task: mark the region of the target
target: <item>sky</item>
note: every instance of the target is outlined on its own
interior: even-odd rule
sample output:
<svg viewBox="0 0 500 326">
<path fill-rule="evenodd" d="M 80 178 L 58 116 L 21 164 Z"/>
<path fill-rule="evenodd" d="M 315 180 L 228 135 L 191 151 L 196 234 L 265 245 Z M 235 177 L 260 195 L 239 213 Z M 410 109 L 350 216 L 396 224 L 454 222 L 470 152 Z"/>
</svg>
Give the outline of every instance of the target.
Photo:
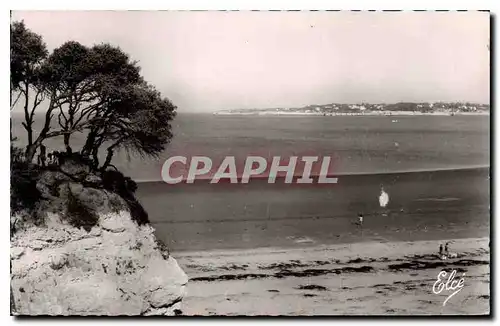
<svg viewBox="0 0 500 326">
<path fill-rule="evenodd" d="M 225 109 L 295 107 L 313 104 L 370 102 L 374 103 L 456 101 L 489 103 L 490 89 L 489 37 L 490 33 L 489 13 L 481 12 L 236 12 L 117 11 L 14 11 L 12 20 L 24 20 L 28 28 L 43 36 L 50 51 L 69 40 L 75 40 L 87 45 L 105 42 L 120 46 L 134 60 L 138 60 L 145 79 L 153 84 L 178 107 L 178 112 L 208 112 Z"/>
</svg>

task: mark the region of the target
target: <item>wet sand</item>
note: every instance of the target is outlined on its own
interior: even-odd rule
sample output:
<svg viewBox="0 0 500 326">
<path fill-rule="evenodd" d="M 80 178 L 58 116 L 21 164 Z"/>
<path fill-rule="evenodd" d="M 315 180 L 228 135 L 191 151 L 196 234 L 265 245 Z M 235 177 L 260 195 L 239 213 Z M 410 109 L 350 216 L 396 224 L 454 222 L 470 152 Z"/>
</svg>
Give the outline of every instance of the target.
<svg viewBox="0 0 500 326">
<path fill-rule="evenodd" d="M 252 250 L 185 252 L 176 254 L 178 262 L 190 277 L 186 297 L 183 302 L 183 313 L 187 315 L 388 315 L 470 314 L 481 315 L 490 313 L 490 289 L 489 238 L 474 238 L 451 241 L 451 247 L 457 258 L 442 260 L 436 255 L 438 246 L 444 241 L 429 241 L 349 244 L 297 249 L 264 248 Z M 443 307 L 443 303 L 453 291 L 446 291 L 436 294 L 432 289 L 441 270 L 457 272 L 457 279 L 464 278 L 464 288 L 448 300 Z"/>
<path fill-rule="evenodd" d="M 269 184 L 261 180 L 247 184 L 222 184 L 216 185 L 200 182 L 191 185 L 183 184 L 173 186 L 162 183 L 139 183 L 138 196 L 148 212 L 158 237 L 166 242 L 173 252 L 192 250 L 241 249 L 264 247 L 283 247 L 288 248 L 371 241 L 379 242 L 488 237 L 490 233 L 490 181 L 488 168 L 385 174 L 340 176 L 337 184 L 325 185 Z M 379 204 L 380 184 L 391 197 L 387 208 L 381 208 Z M 364 225 L 361 229 L 354 223 L 359 212 L 365 213 Z"/>
</svg>

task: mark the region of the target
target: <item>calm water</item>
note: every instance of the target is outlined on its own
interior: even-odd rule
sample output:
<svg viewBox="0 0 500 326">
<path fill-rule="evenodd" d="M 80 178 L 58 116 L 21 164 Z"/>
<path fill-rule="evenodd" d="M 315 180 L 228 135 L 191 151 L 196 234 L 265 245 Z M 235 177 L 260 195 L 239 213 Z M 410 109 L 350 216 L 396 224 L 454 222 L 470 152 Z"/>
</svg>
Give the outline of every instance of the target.
<svg viewBox="0 0 500 326">
<path fill-rule="evenodd" d="M 333 159 L 335 171 L 341 173 L 378 173 L 400 171 L 425 170 L 489 165 L 489 116 L 404 116 L 400 117 L 368 116 L 323 117 L 319 116 L 288 117 L 256 116 L 216 116 L 209 114 L 179 114 L 173 123 L 174 137 L 171 144 L 158 160 L 143 160 L 128 156 L 124 153 L 117 156 L 114 163 L 117 167 L 136 180 L 161 180 L 161 167 L 166 158 L 176 155 L 203 155 L 211 157 L 215 162 L 221 161 L 224 156 L 231 155 L 242 161 L 249 155 L 273 156 L 308 155 L 330 155 Z M 21 121 L 18 116 L 14 116 L 14 134 L 19 136 L 20 144 L 25 143 L 24 133 L 19 133 Z M 62 140 L 52 139 L 45 144 L 50 148 L 62 148 Z M 80 133 L 73 138 L 73 146 L 77 148 L 83 144 L 84 137 Z"/>
<path fill-rule="evenodd" d="M 198 114 L 180 114 L 173 123 L 175 138 L 159 160 L 141 160 L 120 154 L 114 162 L 116 166 L 136 180 L 159 180 L 163 160 L 174 155 L 206 155 L 218 162 L 227 154 L 243 161 L 247 155 L 275 156 L 304 155 L 332 156 L 334 160 L 334 171 L 341 173 L 376 173 L 368 176 L 339 176 L 339 183 L 327 185 L 268 185 L 265 180 L 251 181 L 248 185 L 212 184 L 203 181 L 190 185 L 168 185 L 162 182 L 146 182 L 139 185 L 137 195 L 148 212 L 158 237 L 166 242 L 172 250 L 209 250 L 219 248 L 237 248 L 267 246 L 301 246 L 343 242 L 433 239 L 485 236 L 489 235 L 489 169 L 394 174 L 393 172 L 489 166 L 489 116 L 344 117 L 294 117 L 218 116 Z M 390 200 L 387 208 L 381 210 L 378 203 L 381 183 L 389 194 Z M 359 212 L 365 213 L 365 225 L 362 233 L 352 224 Z M 46 146 L 61 149 L 62 141 L 51 140 Z M 76 148 L 84 142 L 81 134 L 74 138 Z M 19 133 L 20 143 L 26 140 Z"/>
</svg>

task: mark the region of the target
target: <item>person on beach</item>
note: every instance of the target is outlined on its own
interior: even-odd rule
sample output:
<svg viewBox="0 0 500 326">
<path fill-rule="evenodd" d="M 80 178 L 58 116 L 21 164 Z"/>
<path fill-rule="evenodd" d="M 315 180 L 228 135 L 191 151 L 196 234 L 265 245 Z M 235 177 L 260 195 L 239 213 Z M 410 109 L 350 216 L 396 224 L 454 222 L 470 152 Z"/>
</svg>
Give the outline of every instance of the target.
<svg viewBox="0 0 500 326">
<path fill-rule="evenodd" d="M 363 221 L 363 214 L 359 213 L 358 216 L 358 224 L 361 228 L 362 227 Z"/>
<path fill-rule="evenodd" d="M 448 241 L 445 245 L 445 254 L 446 258 L 456 258 L 458 257 L 458 253 L 450 252 L 449 249 L 448 244 L 449 246 L 449 242 Z"/>
<path fill-rule="evenodd" d="M 447 254 L 445 250 L 443 250 L 443 246 L 444 245 L 440 244 L 439 249 L 439 258 L 442 260 L 446 260 L 448 258 Z"/>
</svg>

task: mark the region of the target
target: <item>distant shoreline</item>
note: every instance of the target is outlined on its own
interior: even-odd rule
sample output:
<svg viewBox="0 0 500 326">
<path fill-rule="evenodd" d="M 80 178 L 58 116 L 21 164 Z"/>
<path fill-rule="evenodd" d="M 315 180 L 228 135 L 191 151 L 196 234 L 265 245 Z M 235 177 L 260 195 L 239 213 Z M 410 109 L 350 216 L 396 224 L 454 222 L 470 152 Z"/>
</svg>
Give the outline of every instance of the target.
<svg viewBox="0 0 500 326">
<path fill-rule="evenodd" d="M 342 113 L 333 113 L 311 112 L 291 112 L 279 111 L 275 112 L 271 111 L 253 111 L 251 112 L 214 112 L 213 115 L 235 115 L 270 116 L 268 115 L 275 116 L 489 116 L 490 112 L 457 112 L 453 113 L 449 112 L 429 112 L 429 113 L 409 111 L 376 111 L 353 113 L 348 112 Z"/>
</svg>

